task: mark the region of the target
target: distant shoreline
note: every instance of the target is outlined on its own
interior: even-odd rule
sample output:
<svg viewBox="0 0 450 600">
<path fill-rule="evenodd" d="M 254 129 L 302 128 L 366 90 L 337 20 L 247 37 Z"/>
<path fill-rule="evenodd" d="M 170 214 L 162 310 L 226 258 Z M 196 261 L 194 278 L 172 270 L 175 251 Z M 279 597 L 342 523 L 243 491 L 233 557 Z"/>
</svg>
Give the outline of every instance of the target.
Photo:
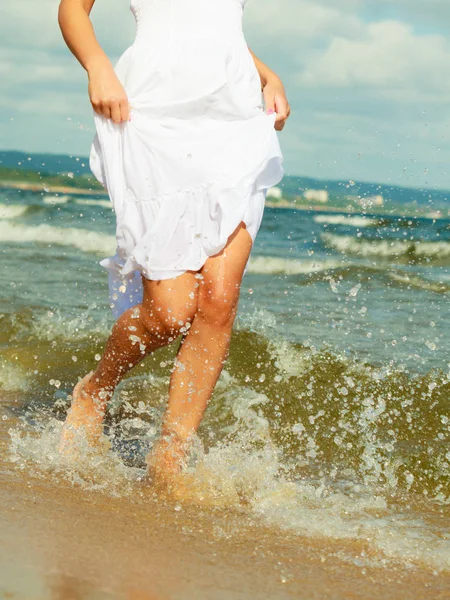
<svg viewBox="0 0 450 600">
<path fill-rule="evenodd" d="M 283 199 L 275 202 L 270 200 L 266 200 L 265 206 L 272 208 L 291 209 L 306 212 L 318 212 L 331 213 L 373 215 L 384 215 L 419 218 L 431 218 L 435 219 L 446 218 L 446 215 L 440 214 L 436 212 L 417 209 L 416 207 L 399 206 L 391 207 L 388 211 L 385 206 L 384 209 L 372 209 L 369 214 L 368 211 L 358 210 L 358 207 L 342 207 L 330 205 L 303 205 Z M 90 189 L 67 186 L 63 186 L 47 185 L 43 183 L 36 183 L 4 180 L 0 182 L 0 189 L 15 189 L 27 191 L 61 194 L 71 194 L 76 195 L 109 197 L 107 190 L 97 189 Z"/>
<path fill-rule="evenodd" d="M 101 190 L 96 190 L 79 188 L 67 186 L 57 186 L 24 182 L 4 181 L 0 181 L 0 188 L 12 188 L 26 191 L 30 191 L 50 193 L 76 194 L 83 195 L 99 195 L 108 197 L 108 192 Z M 306 211 L 329 212 L 346 212 L 342 208 L 329 206 L 326 207 L 317 205 L 309 206 L 300 205 L 284 200 L 277 202 L 272 202 L 268 200 L 265 205 L 272 208 L 285 208 Z"/>
<path fill-rule="evenodd" d="M 349 214 L 352 213 L 359 214 L 357 210 L 348 210 L 342 207 L 331 206 L 317 205 L 302 205 L 285 201 L 273 202 L 265 200 L 265 206 L 272 208 L 276 208 L 293 209 L 302 211 L 325 212 L 332 212 Z"/>
<path fill-rule="evenodd" d="M 11 188 L 28 191 L 51 193 L 76 194 L 81 195 L 95 195 L 108 196 L 107 190 L 78 188 L 69 186 L 61 186 L 47 185 L 43 183 L 35 183 L 11 181 L 0 181 L 0 188 Z"/>
</svg>

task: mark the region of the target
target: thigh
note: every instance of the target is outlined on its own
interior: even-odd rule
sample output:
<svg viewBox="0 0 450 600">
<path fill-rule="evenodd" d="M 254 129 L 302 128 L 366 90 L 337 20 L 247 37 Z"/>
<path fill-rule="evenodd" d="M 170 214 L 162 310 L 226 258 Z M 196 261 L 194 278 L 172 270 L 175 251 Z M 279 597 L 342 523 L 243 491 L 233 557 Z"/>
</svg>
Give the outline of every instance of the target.
<svg viewBox="0 0 450 600">
<path fill-rule="evenodd" d="M 164 321 L 168 319 L 172 320 L 181 321 L 191 320 L 196 312 L 198 300 L 198 277 L 196 272 L 188 271 L 174 278 L 163 280 L 150 280 L 142 277 L 144 291 L 142 304 L 145 311 L 154 315 Z"/>
<path fill-rule="evenodd" d="M 244 222 L 241 222 L 234 232 L 228 239 L 226 246 L 220 253 L 208 258 L 200 272 L 203 277 L 200 288 L 199 303 L 203 299 L 220 301 L 220 299 L 224 300 L 228 303 L 238 300 L 240 287 L 245 268 L 251 252 L 253 242 Z"/>
</svg>

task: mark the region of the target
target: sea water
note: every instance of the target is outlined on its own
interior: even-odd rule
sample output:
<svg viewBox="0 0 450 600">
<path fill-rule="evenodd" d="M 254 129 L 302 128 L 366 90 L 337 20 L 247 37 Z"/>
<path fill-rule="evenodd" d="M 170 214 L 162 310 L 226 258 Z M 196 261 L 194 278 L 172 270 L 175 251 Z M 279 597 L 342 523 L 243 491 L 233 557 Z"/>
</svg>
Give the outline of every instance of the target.
<svg viewBox="0 0 450 600">
<path fill-rule="evenodd" d="M 401 563 L 407 566 L 421 565 L 443 574 L 450 570 L 450 308 L 450 219 L 415 218 L 381 215 L 319 213 L 267 207 L 242 286 L 239 309 L 230 354 L 199 432 L 188 469 L 198 486 L 197 500 L 249 514 L 261 525 L 319 539 L 365 542 L 375 564 Z M 109 408 L 105 429 L 111 448 L 105 456 L 86 456 L 77 468 L 68 466 L 57 454 L 58 437 L 68 404 L 67 396 L 78 378 L 96 365 L 113 321 L 108 306 L 107 274 L 97 262 L 115 252 L 114 215 L 105 198 L 2 190 L 0 201 L 1 292 L 0 425 L 7 443 L 1 473 L 27 472 L 43 478 L 68 481 L 75 486 L 115 497 L 135 498 L 145 469 L 145 456 L 158 434 L 177 345 L 160 350 L 136 367 L 120 386 Z M 217 535 L 233 535 L 222 528 Z"/>
</svg>

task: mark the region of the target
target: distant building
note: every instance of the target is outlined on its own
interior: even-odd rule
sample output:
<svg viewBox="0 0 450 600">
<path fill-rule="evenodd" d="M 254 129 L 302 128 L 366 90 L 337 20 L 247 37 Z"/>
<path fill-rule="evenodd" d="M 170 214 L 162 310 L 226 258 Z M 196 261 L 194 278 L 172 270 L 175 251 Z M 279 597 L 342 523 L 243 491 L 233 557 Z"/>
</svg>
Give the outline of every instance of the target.
<svg viewBox="0 0 450 600">
<path fill-rule="evenodd" d="M 376 195 L 371 197 L 372 201 L 374 206 L 383 206 L 384 204 L 384 200 L 383 196 L 379 195 Z"/>
<path fill-rule="evenodd" d="M 314 202 L 327 203 L 329 199 L 329 194 L 327 190 L 308 189 L 304 191 L 303 195 L 306 200 Z"/>
<path fill-rule="evenodd" d="M 278 187 L 272 187 L 267 190 L 267 198 L 271 198 L 279 200 L 282 199 L 282 190 Z"/>
<path fill-rule="evenodd" d="M 363 204 L 369 207 L 371 206 L 375 206 L 382 207 L 384 204 L 384 200 L 383 196 L 379 195 L 372 195 L 374 196 L 369 196 L 361 198 L 361 204 Z"/>
</svg>

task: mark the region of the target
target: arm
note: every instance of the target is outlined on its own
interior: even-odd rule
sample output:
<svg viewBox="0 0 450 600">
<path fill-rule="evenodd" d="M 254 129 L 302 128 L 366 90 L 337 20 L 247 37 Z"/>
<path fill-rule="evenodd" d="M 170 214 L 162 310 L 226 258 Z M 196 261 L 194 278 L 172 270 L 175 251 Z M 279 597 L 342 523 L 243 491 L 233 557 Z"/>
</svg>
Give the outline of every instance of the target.
<svg viewBox="0 0 450 600">
<path fill-rule="evenodd" d="M 278 131 L 284 128 L 286 121 L 290 114 L 290 107 L 282 81 L 275 73 L 254 54 L 249 47 L 249 50 L 259 74 L 267 112 L 270 113 L 277 112 L 275 127 Z"/>
<path fill-rule="evenodd" d="M 60 0 L 58 12 L 58 22 L 64 39 L 68 47 L 83 67 L 87 71 L 89 83 L 88 90 L 92 106 L 96 112 L 118 123 L 129 119 L 129 105 L 126 93 L 114 70 L 110 60 L 102 49 L 96 38 L 92 24 L 89 18 L 95 0 Z"/>
</svg>

